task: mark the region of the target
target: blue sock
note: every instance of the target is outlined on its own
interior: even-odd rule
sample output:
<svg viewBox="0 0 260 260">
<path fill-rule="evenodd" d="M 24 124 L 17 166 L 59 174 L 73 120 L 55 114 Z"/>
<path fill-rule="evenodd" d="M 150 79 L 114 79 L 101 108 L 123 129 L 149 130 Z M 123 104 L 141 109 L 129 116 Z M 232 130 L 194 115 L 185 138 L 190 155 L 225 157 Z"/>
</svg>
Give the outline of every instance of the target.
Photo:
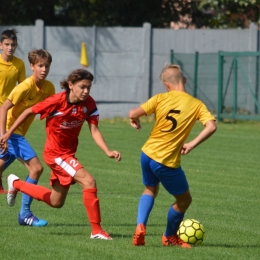
<svg viewBox="0 0 260 260">
<path fill-rule="evenodd" d="M 143 194 L 140 198 L 139 202 L 138 211 L 137 224 L 139 224 L 141 223 L 145 225 L 146 226 L 148 219 L 150 213 L 153 207 L 154 203 L 154 197 L 150 195 L 146 194 Z"/>
<path fill-rule="evenodd" d="M 169 236 L 176 235 L 180 224 L 184 217 L 184 213 L 177 212 L 172 206 L 169 209 L 168 213 L 167 224 L 165 235 L 165 236 Z"/>
<path fill-rule="evenodd" d="M 22 193 L 22 203 L 20 213 L 20 215 L 22 218 L 26 216 L 30 211 L 30 206 L 32 202 L 33 198 L 29 196 L 26 194 Z M 39 183 L 38 182 L 38 181 L 31 179 L 28 175 L 25 181 L 28 183 L 35 184 Z"/>
</svg>

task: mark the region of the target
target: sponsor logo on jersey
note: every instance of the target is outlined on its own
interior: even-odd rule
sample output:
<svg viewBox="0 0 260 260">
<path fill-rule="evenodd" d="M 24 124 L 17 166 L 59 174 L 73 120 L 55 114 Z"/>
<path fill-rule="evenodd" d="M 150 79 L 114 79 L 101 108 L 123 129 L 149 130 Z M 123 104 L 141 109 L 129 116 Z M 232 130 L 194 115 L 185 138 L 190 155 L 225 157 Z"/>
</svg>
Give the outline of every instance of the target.
<svg viewBox="0 0 260 260">
<path fill-rule="evenodd" d="M 69 122 L 64 121 L 64 122 L 61 123 L 60 128 L 66 129 L 71 128 L 75 128 L 80 126 L 84 123 L 85 119 L 81 120 L 76 120 Z"/>
</svg>

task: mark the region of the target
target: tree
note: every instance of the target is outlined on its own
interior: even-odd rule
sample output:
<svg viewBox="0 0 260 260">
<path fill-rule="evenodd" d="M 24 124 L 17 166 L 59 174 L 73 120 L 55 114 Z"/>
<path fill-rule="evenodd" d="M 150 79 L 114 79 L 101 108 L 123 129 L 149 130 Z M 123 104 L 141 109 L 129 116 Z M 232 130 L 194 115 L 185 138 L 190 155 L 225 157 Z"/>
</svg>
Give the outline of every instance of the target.
<svg viewBox="0 0 260 260">
<path fill-rule="evenodd" d="M 196 1 L 196 5 L 197 11 L 196 16 L 193 16 L 193 21 L 198 27 L 221 28 L 245 28 L 249 26 L 250 22 L 254 22 L 260 24 L 260 19 L 259 21 L 260 13 L 260 0 L 221 0 L 217 1 L 211 0 L 202 0 L 200 1 Z"/>
<path fill-rule="evenodd" d="M 258 22 L 260 14 L 260 0 L 221 0 L 217 1 L 213 0 L 118 0 L 39 0 L 1 0 L 0 20 L 0 24 L 5 25 L 27 25 L 34 24 L 36 19 L 40 19 L 44 20 L 45 25 L 72 26 L 136 26 L 141 27 L 145 21 L 151 23 L 152 27 L 159 28 L 170 27 L 171 22 L 182 22 L 185 28 L 195 27 L 200 28 L 206 27 L 211 28 L 234 28 L 239 27 L 243 28 L 247 27 L 251 21 Z"/>
</svg>

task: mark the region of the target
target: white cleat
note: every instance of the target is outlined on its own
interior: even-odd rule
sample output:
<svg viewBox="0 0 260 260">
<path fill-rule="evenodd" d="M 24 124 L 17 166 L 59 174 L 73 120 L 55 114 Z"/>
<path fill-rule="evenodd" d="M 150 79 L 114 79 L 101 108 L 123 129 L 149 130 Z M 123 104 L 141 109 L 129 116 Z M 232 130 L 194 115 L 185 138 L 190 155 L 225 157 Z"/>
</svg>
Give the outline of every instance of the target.
<svg viewBox="0 0 260 260">
<path fill-rule="evenodd" d="M 92 232 L 90 238 L 93 239 L 99 239 L 108 240 L 112 240 L 112 239 L 108 233 L 103 230 L 99 230 L 101 231 L 97 234 L 93 235 L 92 236 Z"/>
<path fill-rule="evenodd" d="M 19 180 L 19 177 L 15 176 L 17 175 L 11 174 L 7 177 L 8 188 L 7 197 L 7 202 L 9 206 L 14 206 L 15 204 L 15 199 L 17 194 L 17 190 L 13 187 L 13 183 L 15 180 Z"/>
</svg>

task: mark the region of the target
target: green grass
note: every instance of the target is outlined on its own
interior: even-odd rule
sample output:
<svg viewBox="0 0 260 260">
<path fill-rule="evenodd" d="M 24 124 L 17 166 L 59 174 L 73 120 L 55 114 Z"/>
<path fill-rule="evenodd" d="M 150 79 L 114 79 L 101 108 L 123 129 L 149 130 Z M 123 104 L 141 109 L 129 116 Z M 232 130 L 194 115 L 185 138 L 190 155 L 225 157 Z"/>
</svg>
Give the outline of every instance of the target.
<svg viewBox="0 0 260 260">
<path fill-rule="evenodd" d="M 77 185 L 73 185 L 70 190 L 65 204 L 62 209 L 54 209 L 49 207 L 42 202 L 34 201 L 32 205 L 32 210 L 36 215 L 49 221 L 48 226 L 43 228 L 20 227 L 17 222 L 17 216 L 20 207 L 21 193 L 18 194 L 17 202 L 14 207 L 8 207 L 4 195 L 0 196 L 1 219 L 0 226 L 0 255 L 2 259 L 36 260 L 61 259 L 124 259 L 128 260 L 137 259 L 197 259 L 212 259 L 217 260 L 228 259 L 259 259 L 260 245 L 259 191 L 260 175 L 260 123 L 248 122 L 243 122 L 235 124 L 225 124 L 219 123 L 217 132 L 208 140 L 182 159 L 182 166 L 186 173 L 190 185 L 193 201 L 184 218 L 195 218 L 202 222 L 206 231 L 205 240 L 201 246 L 194 247 L 190 250 L 179 248 L 163 247 L 161 243 L 161 235 L 165 230 L 167 211 L 174 199 L 161 187 L 148 223 L 145 247 L 135 247 L 131 244 L 136 220 L 138 201 L 143 189 L 139 161 L 140 149 L 149 135 L 152 125 L 149 121 L 143 123 L 143 128 L 139 133 L 131 128 L 127 121 L 119 120 L 100 121 L 100 128 L 110 148 L 120 150 L 123 158 L 120 163 L 108 158 L 92 141 L 87 126 L 83 128 L 80 138 L 80 143 L 77 156 L 80 161 L 97 181 L 102 217 L 102 225 L 113 237 L 113 241 L 89 240 L 91 230 L 88 222 L 82 200 L 81 188 Z M 45 136 L 44 122 L 36 120 L 32 125 L 27 135 L 29 141 L 35 149 L 42 162 L 42 153 Z M 17 160 L 4 173 L 4 177 L 12 172 L 24 179 L 28 172 Z M 46 165 L 44 172 L 38 184 L 49 187 L 49 177 L 50 171 Z M 200 124 L 196 124 L 191 134 L 192 139 L 202 128 Z"/>
</svg>

